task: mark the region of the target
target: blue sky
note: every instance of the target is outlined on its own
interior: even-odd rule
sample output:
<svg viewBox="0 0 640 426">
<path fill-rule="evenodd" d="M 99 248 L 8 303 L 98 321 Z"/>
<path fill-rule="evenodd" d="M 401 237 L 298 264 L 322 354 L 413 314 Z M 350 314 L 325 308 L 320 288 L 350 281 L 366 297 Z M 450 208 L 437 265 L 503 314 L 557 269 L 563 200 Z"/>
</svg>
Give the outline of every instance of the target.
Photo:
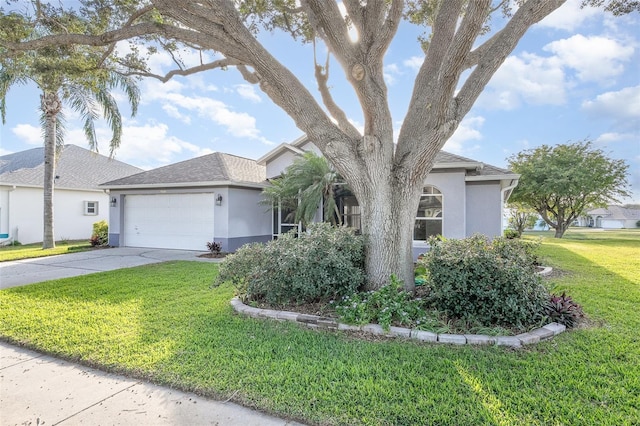
<svg viewBox="0 0 640 426">
<path fill-rule="evenodd" d="M 640 16 L 636 13 L 623 17 L 614 17 L 594 8 L 579 9 L 580 0 L 569 0 L 564 6 L 528 32 L 491 81 L 483 94 L 444 149 L 448 151 L 505 168 L 509 156 L 522 150 L 589 138 L 611 157 L 625 159 L 629 165 L 633 197 L 622 201 L 640 203 Z M 219 151 L 257 159 L 281 142 L 291 142 L 302 134 L 293 121 L 256 87 L 245 82 L 234 69 L 224 71 L 217 70 L 172 80 L 165 84 L 149 79 L 139 83 L 142 90 L 141 108 L 135 118 L 126 117 L 122 144 L 115 157 L 119 160 L 148 169 Z M 406 110 L 414 79 L 423 56 L 416 39 L 422 29 L 404 23 L 385 57 L 385 68 L 391 110 L 398 130 Z M 0 129 L 0 155 L 42 146 L 38 116 L 39 92 L 35 86 L 15 86 L 8 94 L 6 124 Z M 302 45 L 281 34 L 262 34 L 261 38 L 279 60 L 291 68 L 312 93 L 317 94 L 313 70 L 313 50 L 311 45 Z M 335 98 L 356 125 L 362 126 L 362 116 L 352 91 L 341 76 L 339 65 L 333 60 L 329 82 Z M 65 109 L 68 122 L 66 142 L 87 147 L 80 125 L 71 110 Z M 159 72 L 171 69 L 170 57 L 162 56 L 152 60 L 152 69 Z M 102 122 L 98 130 L 102 153 L 108 153 L 109 132 Z M 187 52 L 182 56 L 186 63 L 195 63 L 197 56 Z M 319 61 L 323 61 L 327 52 L 318 47 Z M 124 116 L 129 114 L 128 108 L 123 101 L 121 108 Z"/>
</svg>

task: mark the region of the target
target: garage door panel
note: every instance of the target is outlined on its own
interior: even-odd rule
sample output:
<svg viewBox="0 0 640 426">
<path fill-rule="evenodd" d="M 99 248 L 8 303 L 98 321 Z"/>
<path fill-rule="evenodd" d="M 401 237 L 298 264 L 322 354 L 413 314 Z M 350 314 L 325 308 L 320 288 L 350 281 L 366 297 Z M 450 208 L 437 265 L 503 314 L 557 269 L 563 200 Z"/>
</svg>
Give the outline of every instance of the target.
<svg viewBox="0 0 640 426">
<path fill-rule="evenodd" d="M 213 240 L 214 230 L 214 210 L 215 202 L 213 193 L 198 193 L 196 194 L 165 194 L 143 195 L 129 195 L 125 196 L 124 213 L 124 245 L 132 247 L 167 248 L 198 250 L 206 250 L 206 243 Z"/>
</svg>

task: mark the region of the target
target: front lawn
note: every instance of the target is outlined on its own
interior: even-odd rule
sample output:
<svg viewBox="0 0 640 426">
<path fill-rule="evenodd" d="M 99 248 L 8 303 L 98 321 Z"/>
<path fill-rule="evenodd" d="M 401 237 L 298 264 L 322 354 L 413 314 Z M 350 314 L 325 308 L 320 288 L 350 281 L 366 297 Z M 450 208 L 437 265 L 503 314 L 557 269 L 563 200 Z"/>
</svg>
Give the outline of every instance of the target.
<svg viewBox="0 0 640 426">
<path fill-rule="evenodd" d="M 50 256 L 54 255 L 65 254 L 72 252 L 85 251 L 93 248 L 87 240 L 82 240 L 80 241 L 65 241 L 57 242 L 55 248 L 47 249 L 42 249 L 42 243 L 38 243 L 25 245 L 10 245 L 0 247 L 0 262 L 24 259 Z"/>
<path fill-rule="evenodd" d="M 312 424 L 339 424 L 538 425 L 557 424 L 586 425 L 638 425 L 640 417 L 640 273 L 640 238 L 626 238 L 603 232 L 588 238 L 573 238 L 570 231 L 563 240 L 545 239 L 541 249 L 545 262 L 564 272 L 552 281 L 556 293 L 565 290 L 584 308 L 592 324 L 557 336 L 551 341 L 519 350 L 496 347 L 461 347 L 394 340 L 367 341 L 348 334 L 308 330 L 291 323 L 249 319 L 235 315 L 229 304 L 233 290 L 228 286 L 210 289 L 217 265 L 197 262 L 173 262 L 59 280 L 0 291 L 0 337 L 69 359 L 215 397 L 233 400 L 274 414 Z"/>
</svg>

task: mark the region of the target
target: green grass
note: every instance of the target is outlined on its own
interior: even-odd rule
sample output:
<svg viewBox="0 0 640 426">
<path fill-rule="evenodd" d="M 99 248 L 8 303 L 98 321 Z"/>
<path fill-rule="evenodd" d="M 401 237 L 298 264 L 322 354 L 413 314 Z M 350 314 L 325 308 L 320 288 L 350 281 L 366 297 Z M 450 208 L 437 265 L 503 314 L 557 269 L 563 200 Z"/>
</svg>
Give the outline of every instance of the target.
<svg viewBox="0 0 640 426">
<path fill-rule="evenodd" d="M 89 242 L 85 240 L 79 241 L 67 241 L 57 242 L 55 248 L 47 249 L 42 249 L 42 243 L 38 243 L 25 245 L 12 245 L 0 247 L 0 262 L 4 261 L 8 261 L 49 256 L 69 253 L 72 252 L 84 251 L 92 249 L 92 247 Z"/>
<path fill-rule="evenodd" d="M 209 288 L 218 268 L 214 264 L 194 262 L 173 262 L 65 279 L 0 291 L 0 337 L 65 358 L 211 396 L 233 400 L 278 415 L 313 424 L 339 424 L 538 425 L 635 425 L 640 423 L 640 260 L 640 237 L 603 233 L 585 238 L 569 233 L 564 240 L 545 238 L 541 250 L 546 262 L 566 272 L 551 282 L 556 291 L 566 290 L 583 306 L 594 326 L 565 333 L 545 343 L 519 350 L 496 347 L 460 347 L 393 340 L 377 342 L 362 341 L 345 334 L 307 330 L 290 323 L 245 318 L 235 315 L 228 303 L 232 295 L 231 287 Z"/>
</svg>

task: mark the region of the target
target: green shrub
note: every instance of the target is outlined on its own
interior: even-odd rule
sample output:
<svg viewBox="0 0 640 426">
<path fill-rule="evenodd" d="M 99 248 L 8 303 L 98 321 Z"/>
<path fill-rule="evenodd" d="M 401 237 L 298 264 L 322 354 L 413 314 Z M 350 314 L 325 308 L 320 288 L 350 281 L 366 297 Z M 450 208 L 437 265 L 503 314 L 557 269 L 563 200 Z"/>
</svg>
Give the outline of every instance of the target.
<svg viewBox="0 0 640 426">
<path fill-rule="evenodd" d="M 352 229 L 344 227 L 331 227 L 328 223 L 312 224 L 306 232 L 297 236 L 293 233 L 284 234 L 277 239 L 266 244 L 252 244 L 241 247 L 235 254 L 228 256 L 221 264 L 216 284 L 229 281 L 236 287 L 238 295 L 246 301 L 262 301 L 274 305 L 298 304 L 328 301 L 356 291 L 364 282 L 364 238 L 355 234 Z"/>
<path fill-rule="evenodd" d="M 418 325 L 425 320 L 425 312 L 421 300 L 412 298 L 411 294 L 403 290 L 403 283 L 392 275 L 390 283 L 378 290 L 344 296 L 336 306 L 336 313 L 342 322 L 359 325 L 370 323 L 379 323 L 386 332 L 390 327 L 394 323 L 405 326 L 413 326 Z"/>
<path fill-rule="evenodd" d="M 105 219 L 94 223 L 93 226 L 93 231 L 90 240 L 91 246 L 100 246 L 108 244 L 108 224 Z"/>
<path fill-rule="evenodd" d="M 513 229 L 505 229 L 504 232 L 504 237 L 508 239 L 511 239 L 520 238 L 520 235 L 518 231 Z"/>
<path fill-rule="evenodd" d="M 480 234 L 463 240 L 430 240 L 431 249 L 422 261 L 429 271 L 430 299 L 434 308 L 444 312 L 448 317 L 486 326 L 504 326 L 519 329 L 524 329 L 541 321 L 545 316 L 545 308 L 548 298 L 548 294 L 535 270 L 536 259 L 533 254 L 534 246 L 517 240 L 509 240 L 498 238 L 491 242 Z"/>
</svg>

